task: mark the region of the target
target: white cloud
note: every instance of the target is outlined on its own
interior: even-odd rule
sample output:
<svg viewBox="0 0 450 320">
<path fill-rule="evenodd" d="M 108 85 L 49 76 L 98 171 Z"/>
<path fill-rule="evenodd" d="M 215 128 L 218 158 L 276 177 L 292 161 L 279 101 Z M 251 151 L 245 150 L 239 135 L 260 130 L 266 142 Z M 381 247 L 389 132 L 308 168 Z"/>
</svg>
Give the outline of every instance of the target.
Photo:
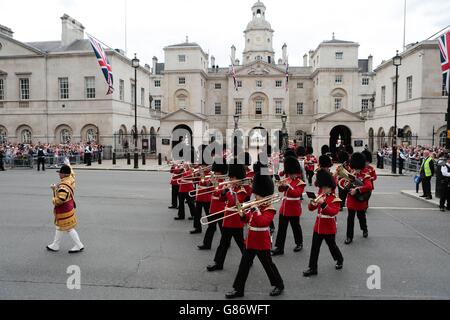
<svg viewBox="0 0 450 320">
<path fill-rule="evenodd" d="M 344 0 L 340 1 L 328 0 L 303 1 L 283 0 L 264 0 L 267 9 L 266 16 L 275 31 L 274 42 L 277 59 L 280 55 L 282 43 L 287 43 L 291 65 L 301 65 L 303 54 L 317 47 L 320 42 L 331 38 L 331 33 L 335 32 L 338 39 L 360 42 L 360 58 L 365 58 L 370 54 L 374 55 L 375 64 L 392 57 L 397 49 L 401 49 L 403 38 L 403 0 Z M 128 0 L 128 56 L 137 51 L 140 60 L 149 63 L 154 55 L 163 61 L 163 47 L 171 44 L 183 42 L 188 34 L 189 40 L 200 44 L 205 51 L 214 55 L 219 66 L 227 66 L 229 62 L 230 47 L 234 44 L 237 48 L 239 59 L 244 45 L 243 31 L 251 18 L 251 7 L 256 0 L 229 0 L 225 1 L 211 0 L 168 0 L 162 1 Z M 0 2 L 0 23 L 13 29 L 16 39 L 24 41 L 60 40 L 61 27 L 59 18 L 65 13 L 82 22 L 88 32 L 115 48 L 124 48 L 124 0 L 76 0 L 48 0 L 44 1 L 22 0 Z M 446 0 L 408 0 L 407 43 L 424 40 L 440 29 L 450 24 L 450 2 Z"/>
</svg>

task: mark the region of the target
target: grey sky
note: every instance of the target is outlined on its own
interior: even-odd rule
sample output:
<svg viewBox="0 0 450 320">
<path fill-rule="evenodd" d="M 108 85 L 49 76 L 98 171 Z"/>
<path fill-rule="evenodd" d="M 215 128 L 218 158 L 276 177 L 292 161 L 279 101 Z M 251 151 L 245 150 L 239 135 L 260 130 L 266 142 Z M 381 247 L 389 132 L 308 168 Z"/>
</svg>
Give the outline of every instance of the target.
<svg viewBox="0 0 450 320">
<path fill-rule="evenodd" d="M 276 0 L 264 0 L 267 9 L 266 17 L 275 31 L 274 40 L 276 59 L 280 58 L 283 42 L 288 45 L 289 60 L 291 65 L 302 65 L 302 55 L 311 49 L 315 49 L 321 41 L 330 39 L 334 31 L 337 39 L 357 41 L 360 45 L 359 57 L 364 59 L 371 53 L 374 57 L 375 65 L 394 56 L 397 49 L 401 50 L 403 39 L 403 12 L 404 0 L 316 0 L 312 1 Z M 230 46 L 235 44 L 240 61 L 244 43 L 243 32 L 251 18 L 251 7 L 257 0 L 166 0 L 162 1 L 126 0 L 128 4 L 128 57 L 136 51 L 142 62 L 151 64 L 151 58 L 156 55 L 162 62 L 164 46 L 184 42 L 187 34 L 190 41 L 199 43 L 205 51 L 216 57 L 216 63 L 223 67 L 229 65 Z M 60 18 L 65 12 L 82 23 L 88 32 L 114 48 L 124 48 L 124 16 L 125 0 L 45 0 L 0 1 L 0 23 L 13 29 L 15 38 L 22 41 L 60 40 L 61 30 Z M 424 40 L 450 23 L 450 0 L 408 0 L 407 32 L 406 43 Z"/>
</svg>

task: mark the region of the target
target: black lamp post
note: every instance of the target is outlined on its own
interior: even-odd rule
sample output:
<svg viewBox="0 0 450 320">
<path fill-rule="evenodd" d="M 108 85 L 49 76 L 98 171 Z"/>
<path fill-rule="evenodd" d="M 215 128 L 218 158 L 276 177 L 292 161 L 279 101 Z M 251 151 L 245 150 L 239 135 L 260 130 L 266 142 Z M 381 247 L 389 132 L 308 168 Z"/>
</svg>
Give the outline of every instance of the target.
<svg viewBox="0 0 450 320">
<path fill-rule="evenodd" d="M 234 129 L 234 131 L 238 130 L 238 126 L 240 118 L 241 117 L 237 114 L 235 114 L 234 117 L 234 126 L 235 124 Z"/>
<path fill-rule="evenodd" d="M 402 61 L 402 57 L 398 54 L 398 49 L 396 55 L 393 59 L 393 65 L 394 65 L 396 69 L 395 92 L 395 99 L 394 103 L 395 105 L 394 128 L 392 144 L 392 173 L 396 175 L 397 169 L 397 125 L 398 103 L 398 82 L 399 78 L 398 71 L 398 67 L 401 66 Z"/>
<path fill-rule="evenodd" d="M 286 150 L 288 146 L 288 140 L 287 142 L 288 136 L 286 124 L 287 122 L 287 116 L 283 110 L 283 115 L 281 116 L 282 126 L 282 152 L 284 153 Z"/>
<path fill-rule="evenodd" d="M 136 53 L 135 56 L 132 60 L 132 67 L 133 67 L 135 71 L 134 82 L 135 87 L 134 94 L 134 98 L 135 118 L 135 123 L 134 138 L 135 142 L 134 155 L 134 169 L 138 169 L 139 168 L 138 149 L 138 143 L 137 122 L 137 69 L 139 66 L 139 60 L 136 56 Z"/>
</svg>

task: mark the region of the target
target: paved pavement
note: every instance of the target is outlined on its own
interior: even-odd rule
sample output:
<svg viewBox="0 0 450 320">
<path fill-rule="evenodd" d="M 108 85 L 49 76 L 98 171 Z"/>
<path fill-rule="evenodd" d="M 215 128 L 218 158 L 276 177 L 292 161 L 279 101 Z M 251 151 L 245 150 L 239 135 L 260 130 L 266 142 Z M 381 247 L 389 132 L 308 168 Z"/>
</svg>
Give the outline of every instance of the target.
<svg viewBox="0 0 450 320">
<path fill-rule="evenodd" d="M 54 171 L 41 172 L 18 170 L 0 173 L 0 299 L 201 299 L 208 300 L 223 299 L 224 293 L 230 289 L 239 263 L 239 252 L 235 244 L 231 246 L 223 272 L 207 273 L 204 267 L 212 261 L 214 252 L 200 252 L 195 247 L 202 241 L 202 235 L 191 235 L 187 232 L 192 229 L 191 221 L 173 221 L 176 211 L 167 209 L 169 202 L 169 173 L 158 172 L 77 171 L 77 205 L 79 213 L 79 234 L 87 249 L 81 254 L 72 256 L 66 253 L 72 244 L 69 238 L 65 238 L 62 252 L 55 254 L 46 251 L 45 246 L 51 242 L 54 232 L 51 209 L 49 185 L 58 179 Z M 305 250 L 295 255 L 292 234 L 289 229 L 285 255 L 274 259 L 285 281 L 286 291 L 279 299 L 450 299 L 449 275 L 450 271 L 450 214 L 438 211 L 435 205 L 408 197 L 399 191 L 413 189 L 411 177 L 380 177 L 376 184 L 376 190 L 371 201 L 372 209 L 368 212 L 369 238 L 365 240 L 356 226 L 354 243 L 348 247 L 342 243 L 345 239 L 346 213 L 339 215 L 337 241 L 346 261 L 343 271 L 336 271 L 327 247 L 323 244 L 319 262 L 319 277 L 309 279 L 303 278 L 301 272 L 307 268 L 314 220 L 314 216 L 305 210 L 301 223 L 303 227 Z M 245 299 L 271 299 L 268 295 L 271 288 L 259 262 L 255 261 L 249 277 Z M 66 284 L 69 275 L 65 272 L 71 264 L 81 267 L 81 290 L 68 290 Z M 381 290 L 367 289 L 367 268 L 373 264 L 381 268 Z M 219 240 L 217 234 L 212 247 L 216 248 Z"/>
</svg>

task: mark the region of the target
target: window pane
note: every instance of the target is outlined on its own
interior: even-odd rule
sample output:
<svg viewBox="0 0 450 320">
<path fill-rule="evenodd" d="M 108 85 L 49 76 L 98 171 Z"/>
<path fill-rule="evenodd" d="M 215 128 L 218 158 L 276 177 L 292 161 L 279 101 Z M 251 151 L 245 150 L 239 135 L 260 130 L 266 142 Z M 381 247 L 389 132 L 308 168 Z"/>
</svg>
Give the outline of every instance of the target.
<svg viewBox="0 0 450 320">
<path fill-rule="evenodd" d="M 215 103 L 215 113 L 216 115 L 220 115 L 221 113 L 221 104 L 219 103 Z"/>
<path fill-rule="evenodd" d="M 5 100 L 5 83 L 4 85 L 5 80 L 4 79 L 0 79 L 0 100 Z"/>
<path fill-rule="evenodd" d="M 121 101 L 124 101 L 124 80 L 120 80 L 119 89 L 119 97 Z"/>
<path fill-rule="evenodd" d="M 95 98 L 95 77 L 86 77 L 85 79 L 86 97 L 87 99 L 91 99 Z"/>
<path fill-rule="evenodd" d="M 302 115 L 303 113 L 303 103 L 297 103 L 297 113 L 298 115 Z"/>
<path fill-rule="evenodd" d="M 20 81 L 20 99 L 23 100 L 29 100 L 30 98 L 29 79 L 27 78 L 21 78 Z"/>
<path fill-rule="evenodd" d="M 68 78 L 59 78 L 59 93 L 60 99 L 69 99 L 69 87 Z"/>
<path fill-rule="evenodd" d="M 237 101 L 235 104 L 235 114 L 239 114 L 238 115 L 242 114 L 242 103 L 241 101 Z"/>
<path fill-rule="evenodd" d="M 160 111 L 161 109 L 161 100 L 155 100 L 155 110 Z"/>
</svg>

